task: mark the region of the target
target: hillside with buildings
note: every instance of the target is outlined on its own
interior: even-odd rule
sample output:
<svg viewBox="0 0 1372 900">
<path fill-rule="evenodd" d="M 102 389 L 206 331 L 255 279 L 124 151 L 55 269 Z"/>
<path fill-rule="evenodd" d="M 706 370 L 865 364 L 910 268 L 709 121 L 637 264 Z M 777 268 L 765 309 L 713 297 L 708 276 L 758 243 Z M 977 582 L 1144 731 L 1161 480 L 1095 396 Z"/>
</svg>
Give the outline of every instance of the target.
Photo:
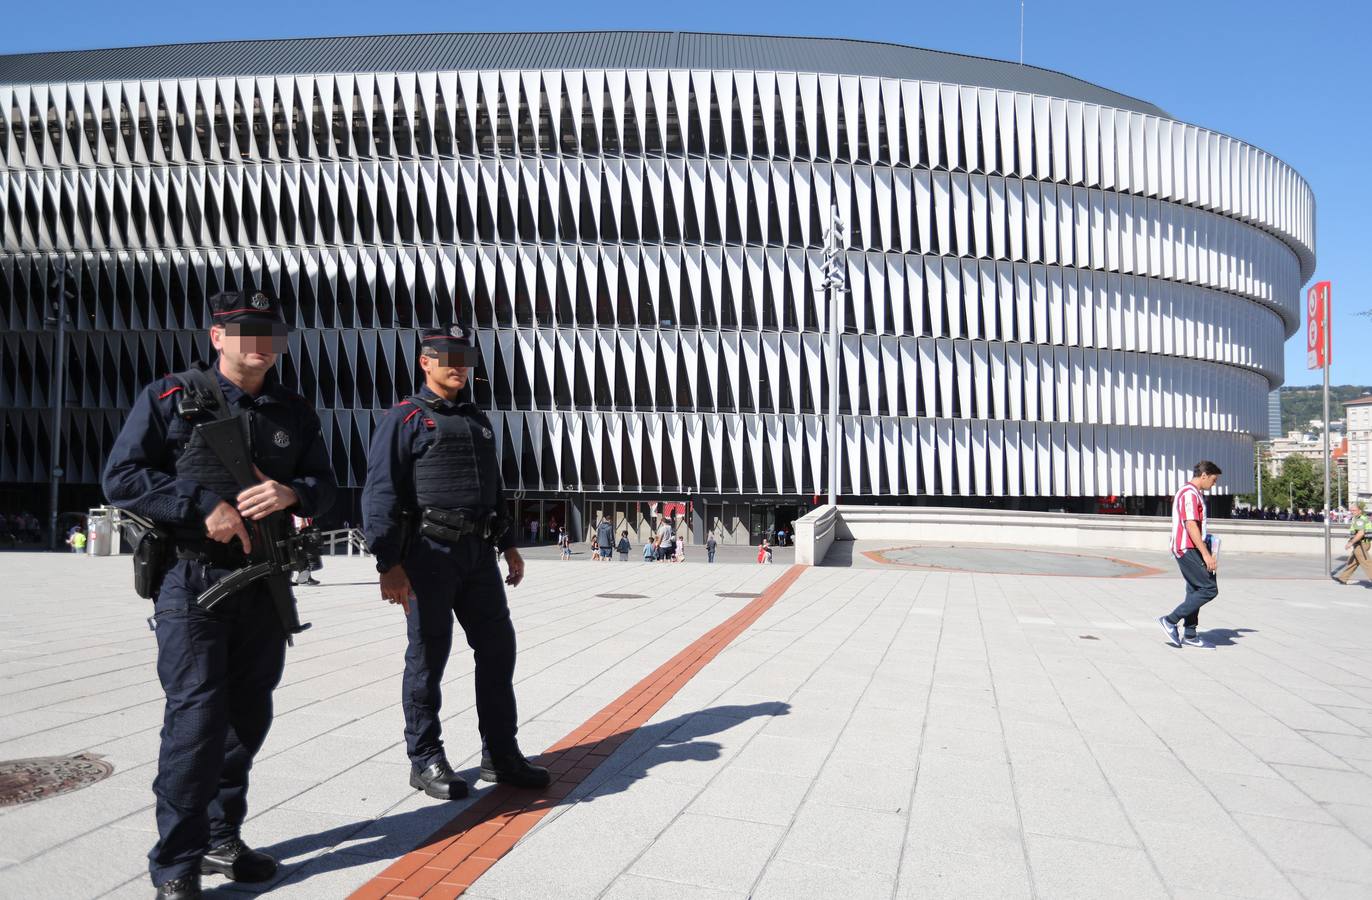
<svg viewBox="0 0 1372 900">
<path fill-rule="evenodd" d="M 1322 400 L 1322 388 L 1318 386 L 1285 386 L 1280 389 L 1281 405 L 1281 432 L 1284 436 L 1292 431 L 1304 431 L 1317 430 L 1310 424 L 1323 419 Z M 1372 386 L 1342 385 L 1330 386 L 1330 420 L 1341 420 L 1345 419 L 1344 402 L 1363 396 L 1372 396 Z"/>
</svg>

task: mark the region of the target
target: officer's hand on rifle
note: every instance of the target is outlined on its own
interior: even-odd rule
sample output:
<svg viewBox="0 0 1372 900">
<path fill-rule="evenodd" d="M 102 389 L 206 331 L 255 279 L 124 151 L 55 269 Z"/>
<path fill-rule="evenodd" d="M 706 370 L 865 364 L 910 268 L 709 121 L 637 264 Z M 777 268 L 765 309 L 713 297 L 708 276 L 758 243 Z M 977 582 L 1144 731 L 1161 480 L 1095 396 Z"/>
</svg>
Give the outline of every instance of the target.
<svg viewBox="0 0 1372 900">
<path fill-rule="evenodd" d="M 254 471 L 262 482 L 244 490 L 237 496 L 238 509 L 242 516 L 257 521 L 275 512 L 290 508 L 298 502 L 298 497 L 292 488 L 268 478 L 254 466 Z"/>
<path fill-rule="evenodd" d="M 524 575 L 525 564 L 516 548 L 511 547 L 503 553 L 508 566 L 509 572 L 505 580 L 506 584 L 512 587 L 516 586 L 521 582 Z"/>
<path fill-rule="evenodd" d="M 240 541 L 245 554 L 251 553 L 251 542 L 242 517 L 236 509 L 222 500 L 205 520 L 205 528 L 208 537 L 214 541 L 228 544 L 236 535 Z"/>
<path fill-rule="evenodd" d="M 407 616 L 410 611 L 410 603 L 414 598 L 414 593 L 406 572 L 401 564 L 396 564 L 380 575 L 380 587 L 382 596 L 390 603 L 401 605 Z"/>
</svg>

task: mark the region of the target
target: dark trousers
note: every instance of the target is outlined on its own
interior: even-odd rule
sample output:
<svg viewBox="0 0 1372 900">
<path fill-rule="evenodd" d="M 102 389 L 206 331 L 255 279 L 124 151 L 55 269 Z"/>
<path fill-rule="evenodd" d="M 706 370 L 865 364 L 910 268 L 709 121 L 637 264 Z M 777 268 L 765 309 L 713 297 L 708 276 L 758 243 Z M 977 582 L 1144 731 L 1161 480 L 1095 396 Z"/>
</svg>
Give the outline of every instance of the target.
<svg viewBox="0 0 1372 900">
<path fill-rule="evenodd" d="M 408 640 L 402 694 L 407 752 L 413 764 L 421 769 L 444 757 L 439 715 L 442 703 L 441 682 L 451 651 L 454 617 L 461 626 L 474 655 L 476 707 L 483 746 L 498 754 L 516 750 L 517 713 L 513 682 L 516 652 L 515 635 L 504 593 L 503 579 L 492 546 L 470 536 L 450 546 L 421 537 L 403 563 L 416 597 L 407 619 Z"/>
<path fill-rule="evenodd" d="M 1184 623 L 1184 633 L 1188 636 L 1194 636 L 1198 625 L 1198 614 L 1201 606 L 1218 596 L 1217 575 L 1208 570 L 1198 550 L 1189 548 L 1178 560 L 1179 568 L 1187 586 L 1186 594 L 1182 603 L 1165 618 L 1171 624 Z"/>
<path fill-rule="evenodd" d="M 197 873 L 204 851 L 237 836 L 247 813 L 247 794 L 252 761 L 266 737 L 272 721 L 272 693 L 283 672 L 286 638 L 265 588 L 256 585 L 224 600 L 211 614 L 194 605 L 195 598 L 226 570 L 206 569 L 198 563 L 178 561 L 165 578 L 155 603 L 158 675 L 166 697 L 157 774 L 153 783 L 159 839 L 149 854 L 151 876 L 155 884 Z"/>
</svg>

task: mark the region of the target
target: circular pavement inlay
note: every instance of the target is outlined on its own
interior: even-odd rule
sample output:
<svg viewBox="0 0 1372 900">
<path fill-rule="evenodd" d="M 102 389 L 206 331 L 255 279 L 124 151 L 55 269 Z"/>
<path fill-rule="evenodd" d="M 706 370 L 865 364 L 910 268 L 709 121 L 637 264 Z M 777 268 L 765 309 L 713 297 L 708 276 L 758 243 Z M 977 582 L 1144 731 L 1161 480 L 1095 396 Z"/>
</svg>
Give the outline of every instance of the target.
<svg viewBox="0 0 1372 900">
<path fill-rule="evenodd" d="M 600 598 L 611 599 L 647 599 L 646 595 L 642 595 L 625 593 L 603 593 L 595 595 Z"/>
<path fill-rule="evenodd" d="M 32 802 L 76 790 L 104 779 L 113 772 L 113 766 L 96 755 L 83 753 L 68 757 L 45 757 L 0 761 L 0 808 Z"/>
<path fill-rule="evenodd" d="M 942 570 L 993 574 L 1082 576 L 1093 577 L 1125 577 L 1157 574 L 1157 570 L 1147 566 L 1111 557 L 1039 550 L 939 545 L 928 544 L 893 548 L 867 552 L 868 556 L 878 562 L 903 566 Z"/>
<path fill-rule="evenodd" d="M 760 597 L 761 593 L 733 592 L 725 592 L 723 593 L 717 593 L 716 596 L 721 598 L 740 599 L 754 599 Z"/>
</svg>

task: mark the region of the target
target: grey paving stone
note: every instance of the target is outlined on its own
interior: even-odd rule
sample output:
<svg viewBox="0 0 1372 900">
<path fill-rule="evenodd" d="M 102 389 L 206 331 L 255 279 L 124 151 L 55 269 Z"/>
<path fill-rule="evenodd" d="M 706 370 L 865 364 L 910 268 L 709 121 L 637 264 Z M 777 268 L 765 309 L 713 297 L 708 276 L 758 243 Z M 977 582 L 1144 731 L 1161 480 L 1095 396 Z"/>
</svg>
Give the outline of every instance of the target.
<svg viewBox="0 0 1372 900">
<path fill-rule="evenodd" d="M 1051 788 L 1036 788 L 1028 785 L 1017 788 L 1017 800 L 1023 829 L 1027 833 L 1070 838 L 1132 848 L 1140 847 L 1138 838 L 1120 803 L 1114 796 Z"/>
<path fill-rule="evenodd" d="M 1372 777 L 1361 772 L 1347 772 L 1290 765 L 1276 764 L 1272 768 L 1319 803 L 1347 803 L 1372 806 Z"/>
<path fill-rule="evenodd" d="M 1170 885 L 1180 888 L 1210 891 L 1257 898 L 1282 898 L 1298 896 L 1289 881 L 1236 823 L 1223 828 L 1149 822 L 1139 822 L 1138 827 L 1146 847 Z"/>
<path fill-rule="evenodd" d="M 1168 897 L 1167 891 L 1155 872 L 1146 854 L 1141 850 L 1031 834 L 1026 839 L 1036 893 L 1042 897 L 1096 899 L 1109 897 L 1134 898 Z"/>
<path fill-rule="evenodd" d="M 374 818 L 414 792 L 408 783 L 410 766 L 390 763 L 367 761 L 359 764 L 348 770 L 282 802 L 283 808 L 368 819 Z"/>
<path fill-rule="evenodd" d="M 895 885 L 894 874 L 848 868 L 832 868 L 784 858 L 775 860 L 768 865 L 756 887 L 750 895 L 751 900 L 831 900 L 835 898 L 868 898 L 889 897 Z"/>
<path fill-rule="evenodd" d="M 602 900 L 746 900 L 750 895 L 740 892 L 725 892 L 699 886 L 658 880 L 637 875 L 627 874 L 617 879 L 602 896 Z"/>
<path fill-rule="evenodd" d="M 1016 808 L 1013 804 L 984 801 L 970 803 L 961 798 L 933 796 L 917 789 L 913 807 L 908 816 L 907 848 L 912 848 L 989 855 L 999 858 L 1023 858 L 1021 828 Z"/>
<path fill-rule="evenodd" d="M 1032 897 L 1030 879 L 1021 843 L 1016 839 L 1013 843 L 981 845 L 972 845 L 985 852 L 969 853 L 912 844 L 904 857 L 895 894 L 896 900 L 924 900 L 931 897 L 940 900 L 985 900 L 991 898 L 1010 900 Z"/>
<path fill-rule="evenodd" d="M 911 790 L 917 773 L 911 769 L 886 767 L 867 761 L 831 757 L 815 782 L 810 799 L 815 802 L 892 813 L 908 811 Z"/>
<path fill-rule="evenodd" d="M 1204 777 L 1204 785 L 1230 813 L 1246 813 L 1323 824 L 1338 824 L 1324 807 L 1312 800 L 1284 778 L 1263 778 L 1215 773 L 1207 773 Z M 1372 818 L 1372 807 L 1364 807 L 1364 811 Z"/>
<path fill-rule="evenodd" d="M 729 891 L 747 891 L 762 871 L 784 831 L 775 826 L 687 814 L 676 820 L 629 869 L 631 873 Z"/>
<path fill-rule="evenodd" d="M 1372 894 L 1372 847 L 1339 825 L 1324 825 L 1246 814 L 1236 814 L 1235 819 L 1278 866 L 1287 872 L 1308 874 L 1367 885 Z"/>
<path fill-rule="evenodd" d="M 919 793 L 970 800 L 1008 803 L 1013 801 L 1010 768 L 1008 762 L 964 757 L 941 752 L 932 752 L 925 748 L 921 755 L 917 787 Z"/>
<path fill-rule="evenodd" d="M 898 869 L 907 820 L 901 815 L 811 802 L 807 801 L 801 808 L 777 851 L 777 858 L 855 871 L 882 873 L 894 876 Z"/>
<path fill-rule="evenodd" d="M 790 823 L 812 783 L 808 778 L 733 765 L 724 768 L 694 800 L 688 809 L 693 813 L 784 826 Z"/>
</svg>

